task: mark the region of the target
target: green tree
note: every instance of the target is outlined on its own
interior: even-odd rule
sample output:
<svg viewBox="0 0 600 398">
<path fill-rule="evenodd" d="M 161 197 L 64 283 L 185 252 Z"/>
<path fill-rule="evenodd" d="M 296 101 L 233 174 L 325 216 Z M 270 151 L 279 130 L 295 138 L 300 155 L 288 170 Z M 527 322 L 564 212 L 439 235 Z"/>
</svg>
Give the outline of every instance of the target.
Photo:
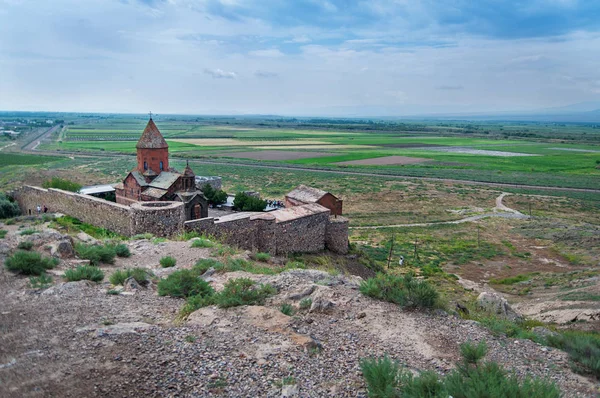
<svg viewBox="0 0 600 398">
<path fill-rule="evenodd" d="M 266 201 L 256 197 L 251 196 L 243 192 L 240 192 L 236 194 L 233 204 L 234 209 L 240 211 L 263 211 L 267 205 Z"/>
<path fill-rule="evenodd" d="M 211 185 L 207 183 L 202 187 L 202 191 L 209 202 L 211 204 L 214 206 L 219 205 L 226 203 L 228 194 L 222 190 L 215 190 Z"/>
</svg>

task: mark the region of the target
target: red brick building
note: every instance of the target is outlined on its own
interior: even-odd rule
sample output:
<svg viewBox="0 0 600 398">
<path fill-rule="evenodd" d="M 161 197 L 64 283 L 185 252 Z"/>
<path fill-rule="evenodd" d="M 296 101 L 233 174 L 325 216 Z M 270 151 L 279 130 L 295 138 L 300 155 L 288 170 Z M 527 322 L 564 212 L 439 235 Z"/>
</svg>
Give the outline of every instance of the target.
<svg viewBox="0 0 600 398">
<path fill-rule="evenodd" d="M 196 188 L 194 173 L 188 164 L 182 174 L 169 166 L 168 145 L 153 120 L 150 118 L 136 147 L 137 153 L 137 167 L 128 174 L 123 181 L 115 187 L 117 203 L 128 205 L 140 201 L 183 201 L 187 220 L 208 217 L 208 202 L 201 191 Z"/>
<path fill-rule="evenodd" d="M 300 185 L 285 196 L 285 208 L 313 203 L 317 203 L 331 210 L 331 215 L 340 216 L 342 215 L 342 211 L 343 201 L 339 199 L 330 193 L 322 190 L 304 185 Z"/>
</svg>

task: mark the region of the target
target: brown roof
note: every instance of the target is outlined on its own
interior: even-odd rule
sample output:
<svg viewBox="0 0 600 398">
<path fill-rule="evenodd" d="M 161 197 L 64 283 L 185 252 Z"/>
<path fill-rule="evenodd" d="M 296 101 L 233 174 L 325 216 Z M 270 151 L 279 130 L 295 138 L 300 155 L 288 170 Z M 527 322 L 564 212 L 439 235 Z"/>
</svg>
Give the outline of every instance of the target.
<svg viewBox="0 0 600 398">
<path fill-rule="evenodd" d="M 142 192 L 142 195 L 145 195 L 153 198 L 160 199 L 168 192 L 167 190 L 153 187 L 150 187 Z"/>
<path fill-rule="evenodd" d="M 328 192 L 315 188 L 304 185 L 299 185 L 299 186 L 287 194 L 286 197 L 290 198 L 306 203 L 314 203 L 320 200 L 324 196 L 328 193 Z"/>
<path fill-rule="evenodd" d="M 149 119 L 148 123 L 143 132 L 143 133 L 136 146 L 136 148 L 158 149 L 161 148 L 168 148 L 168 145 L 152 119 Z"/>
<path fill-rule="evenodd" d="M 189 165 L 189 163 L 186 163 L 186 167 L 185 167 L 183 175 L 187 177 L 191 177 L 195 176 L 194 172 L 192 170 Z"/>
</svg>

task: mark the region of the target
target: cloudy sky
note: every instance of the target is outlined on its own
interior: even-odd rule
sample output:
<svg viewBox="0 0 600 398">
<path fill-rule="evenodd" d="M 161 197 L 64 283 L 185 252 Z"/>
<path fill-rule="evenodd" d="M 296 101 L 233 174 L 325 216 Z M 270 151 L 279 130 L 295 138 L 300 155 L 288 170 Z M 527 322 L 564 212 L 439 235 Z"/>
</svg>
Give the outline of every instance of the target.
<svg viewBox="0 0 600 398">
<path fill-rule="evenodd" d="M 122 0 L 0 0 L 0 110 L 27 110 L 178 113 L 250 113 L 298 115 L 416 114 L 426 112 L 469 112 L 538 109 L 600 99 L 600 1 L 584 0 Z"/>
</svg>

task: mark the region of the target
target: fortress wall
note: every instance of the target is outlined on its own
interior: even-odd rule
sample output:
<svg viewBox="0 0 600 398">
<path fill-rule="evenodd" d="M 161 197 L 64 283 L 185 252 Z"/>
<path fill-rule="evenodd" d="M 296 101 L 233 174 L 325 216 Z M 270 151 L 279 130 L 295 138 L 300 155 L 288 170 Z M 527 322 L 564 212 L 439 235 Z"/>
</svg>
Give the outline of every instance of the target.
<svg viewBox="0 0 600 398">
<path fill-rule="evenodd" d="M 348 253 L 348 232 L 349 220 L 343 217 L 330 217 L 328 221 L 326 229 L 325 242 L 327 249 L 335 253 L 342 254 Z"/>
<path fill-rule="evenodd" d="M 131 235 L 131 227 L 130 223 L 131 215 L 131 211 L 129 207 L 111 202 L 88 195 L 84 195 L 52 188 L 46 189 L 30 186 L 23 186 L 21 189 L 15 192 L 15 198 L 19 204 L 24 215 L 28 215 L 30 209 L 32 214 L 36 214 L 36 205 L 47 206 L 50 212 L 59 212 L 77 218 L 83 222 L 107 229 L 123 235 Z"/>
<path fill-rule="evenodd" d="M 276 224 L 276 235 L 277 241 L 276 254 L 284 254 L 298 252 L 317 252 L 325 249 L 325 236 L 326 226 L 329 216 L 328 211 L 299 218 Z"/>
</svg>

